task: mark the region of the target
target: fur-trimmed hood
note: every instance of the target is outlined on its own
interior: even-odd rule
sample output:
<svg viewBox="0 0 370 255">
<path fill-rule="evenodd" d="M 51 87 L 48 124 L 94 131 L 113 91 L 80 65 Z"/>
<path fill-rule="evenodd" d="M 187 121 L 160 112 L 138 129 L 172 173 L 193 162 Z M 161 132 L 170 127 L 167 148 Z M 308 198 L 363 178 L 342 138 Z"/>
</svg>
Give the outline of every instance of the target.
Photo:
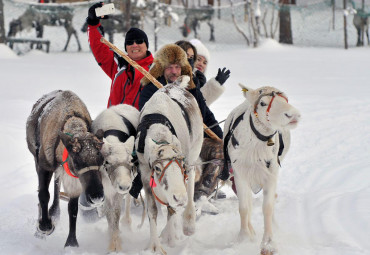
<svg viewBox="0 0 370 255">
<path fill-rule="evenodd" d="M 192 68 L 188 62 L 186 52 L 180 47 L 174 44 L 167 44 L 160 49 L 155 55 L 154 61 L 149 71 L 150 74 L 156 79 L 162 76 L 166 67 L 172 64 L 179 64 L 181 67 L 181 75 L 188 75 L 190 78 L 189 87 L 187 88 L 192 89 L 196 87 L 193 81 Z M 142 87 L 150 83 L 150 80 L 144 76 L 141 81 Z"/>
</svg>

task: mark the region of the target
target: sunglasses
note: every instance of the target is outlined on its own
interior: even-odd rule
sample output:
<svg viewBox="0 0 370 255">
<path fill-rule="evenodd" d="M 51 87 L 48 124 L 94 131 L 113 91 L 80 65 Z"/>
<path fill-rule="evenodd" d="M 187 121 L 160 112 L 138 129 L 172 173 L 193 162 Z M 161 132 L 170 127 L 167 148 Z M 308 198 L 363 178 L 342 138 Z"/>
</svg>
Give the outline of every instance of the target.
<svg viewBox="0 0 370 255">
<path fill-rule="evenodd" d="M 126 43 L 126 45 L 133 45 L 134 43 L 139 44 L 145 43 L 144 42 L 144 40 L 142 39 L 138 39 L 136 40 L 128 40 Z"/>
</svg>

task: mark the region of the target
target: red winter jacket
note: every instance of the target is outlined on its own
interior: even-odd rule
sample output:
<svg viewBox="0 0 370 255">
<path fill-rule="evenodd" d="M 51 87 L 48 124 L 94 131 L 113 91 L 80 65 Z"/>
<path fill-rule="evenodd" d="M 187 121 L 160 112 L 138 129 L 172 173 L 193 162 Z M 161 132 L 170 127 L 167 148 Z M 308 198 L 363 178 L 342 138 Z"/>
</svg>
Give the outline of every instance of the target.
<svg viewBox="0 0 370 255">
<path fill-rule="evenodd" d="M 93 54 L 99 65 L 103 70 L 112 80 L 109 100 L 108 101 L 108 107 L 119 104 L 130 104 L 138 109 L 138 105 L 140 93 L 140 82 L 143 77 L 141 73 L 126 62 L 122 57 L 115 53 L 106 45 L 100 42 L 102 35 L 100 31 L 100 24 L 94 26 L 88 25 L 88 31 L 89 43 Z M 147 57 L 136 62 L 148 71 L 150 66 L 153 62 L 153 55 L 148 51 L 147 53 Z"/>
</svg>

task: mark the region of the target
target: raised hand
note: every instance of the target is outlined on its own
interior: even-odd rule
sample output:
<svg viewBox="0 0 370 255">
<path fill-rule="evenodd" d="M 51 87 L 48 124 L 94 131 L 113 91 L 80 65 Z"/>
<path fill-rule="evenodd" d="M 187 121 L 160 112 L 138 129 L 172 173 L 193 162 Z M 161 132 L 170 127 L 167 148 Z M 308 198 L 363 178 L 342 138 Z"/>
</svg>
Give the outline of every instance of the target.
<svg viewBox="0 0 370 255">
<path fill-rule="evenodd" d="M 231 71 L 225 68 L 227 67 L 225 67 L 221 70 L 219 67 L 217 75 L 215 78 L 222 86 L 230 76 Z"/>
<path fill-rule="evenodd" d="M 90 25 L 94 25 L 92 26 L 99 24 L 100 21 L 98 20 L 102 19 L 106 19 L 109 17 L 107 16 L 101 17 L 97 17 L 95 11 L 96 8 L 99 8 L 103 6 L 103 2 L 99 2 L 101 3 L 97 3 L 91 6 L 88 11 L 88 17 L 86 18 L 86 22 Z"/>
</svg>

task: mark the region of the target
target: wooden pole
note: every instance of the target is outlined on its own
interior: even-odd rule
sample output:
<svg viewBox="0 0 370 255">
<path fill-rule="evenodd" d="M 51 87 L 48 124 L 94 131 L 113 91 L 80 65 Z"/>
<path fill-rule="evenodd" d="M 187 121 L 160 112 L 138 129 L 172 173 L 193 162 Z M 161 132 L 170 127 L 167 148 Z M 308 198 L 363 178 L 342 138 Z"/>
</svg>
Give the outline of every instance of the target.
<svg viewBox="0 0 370 255">
<path fill-rule="evenodd" d="M 108 41 L 103 37 L 101 37 L 101 42 L 105 44 L 126 60 L 129 64 L 138 70 L 155 85 L 158 89 L 163 88 L 163 85 L 159 82 L 147 71 L 142 67 L 139 65 L 127 55 L 119 49 L 113 44 Z M 204 124 L 203 125 L 204 130 L 209 137 L 215 140 L 221 140 L 215 133 Z"/>
</svg>

